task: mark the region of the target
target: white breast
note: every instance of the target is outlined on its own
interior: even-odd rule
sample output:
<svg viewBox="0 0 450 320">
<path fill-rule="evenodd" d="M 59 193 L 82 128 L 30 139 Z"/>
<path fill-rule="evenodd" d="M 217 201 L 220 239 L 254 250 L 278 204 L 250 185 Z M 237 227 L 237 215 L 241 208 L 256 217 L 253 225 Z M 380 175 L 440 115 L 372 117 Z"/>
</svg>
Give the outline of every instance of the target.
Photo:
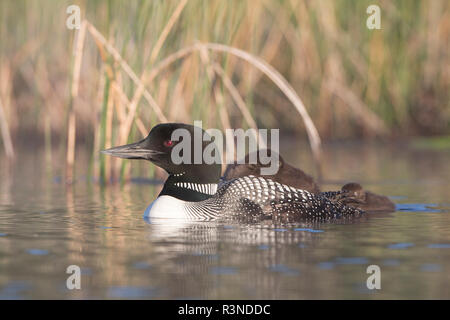
<svg viewBox="0 0 450 320">
<path fill-rule="evenodd" d="M 180 219 L 184 220 L 189 219 L 186 210 L 186 201 L 184 201 L 168 195 L 162 195 L 157 198 L 146 210 L 144 214 L 144 218 L 157 218 L 176 219 Z"/>
</svg>

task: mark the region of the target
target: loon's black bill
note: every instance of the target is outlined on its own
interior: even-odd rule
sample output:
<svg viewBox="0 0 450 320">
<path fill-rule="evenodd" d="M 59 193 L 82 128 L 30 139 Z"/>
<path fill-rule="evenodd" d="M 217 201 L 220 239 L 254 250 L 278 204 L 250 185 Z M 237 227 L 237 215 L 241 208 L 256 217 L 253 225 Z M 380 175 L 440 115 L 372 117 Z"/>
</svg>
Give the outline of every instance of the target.
<svg viewBox="0 0 450 320">
<path fill-rule="evenodd" d="M 100 151 L 104 154 L 126 159 L 142 159 L 151 160 L 153 155 L 154 156 L 162 153 L 161 152 L 147 149 L 142 147 L 142 141 L 139 142 L 121 146 L 115 147 Z"/>
</svg>

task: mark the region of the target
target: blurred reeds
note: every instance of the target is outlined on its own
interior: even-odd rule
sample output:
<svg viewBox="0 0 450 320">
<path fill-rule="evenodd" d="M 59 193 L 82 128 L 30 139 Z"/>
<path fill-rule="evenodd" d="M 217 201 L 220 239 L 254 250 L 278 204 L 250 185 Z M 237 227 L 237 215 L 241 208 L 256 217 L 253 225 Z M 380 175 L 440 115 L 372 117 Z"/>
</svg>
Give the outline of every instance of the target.
<svg viewBox="0 0 450 320">
<path fill-rule="evenodd" d="M 132 141 L 146 135 L 152 126 L 161 121 L 178 121 L 191 123 L 195 119 L 202 119 L 205 127 L 281 128 L 285 131 L 309 138 L 314 148 L 321 144 L 319 136 L 326 139 L 450 134 L 450 62 L 449 49 L 450 27 L 450 3 L 444 0 L 422 1 L 376 1 L 381 8 L 381 30 L 368 30 L 366 9 L 373 1 L 324 1 L 266 0 L 244 1 L 197 0 L 165 1 L 20 1 L 0 1 L 0 108 L 4 115 L 0 122 L 5 150 L 9 149 L 8 135 L 19 142 L 23 137 L 31 137 L 49 147 L 58 139 L 66 157 L 69 180 L 71 179 L 76 143 L 87 143 L 93 150 L 93 175 L 108 180 L 130 175 L 126 163 L 99 156 L 98 150 Z M 80 31 L 66 29 L 66 8 L 73 4 L 80 5 L 83 23 Z"/>
</svg>

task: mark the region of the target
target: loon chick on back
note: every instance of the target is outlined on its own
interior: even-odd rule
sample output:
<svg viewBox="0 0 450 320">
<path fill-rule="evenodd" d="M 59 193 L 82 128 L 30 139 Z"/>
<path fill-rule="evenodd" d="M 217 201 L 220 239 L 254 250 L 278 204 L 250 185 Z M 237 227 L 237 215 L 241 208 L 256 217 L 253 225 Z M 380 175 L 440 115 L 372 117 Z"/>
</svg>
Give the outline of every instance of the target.
<svg viewBox="0 0 450 320">
<path fill-rule="evenodd" d="M 194 152 L 183 154 L 186 158 L 181 164 L 174 163 L 172 151 L 179 150 L 179 143 L 190 145 L 190 150 L 203 155 L 205 150 L 210 147 L 211 139 L 202 129 L 189 125 L 177 123 L 168 123 L 154 126 L 146 138 L 136 143 L 112 148 L 101 152 L 114 156 L 129 159 L 145 159 L 164 169 L 169 175 L 161 192 L 146 212 L 150 218 L 172 218 L 198 221 L 215 219 L 221 217 L 233 217 L 247 221 L 255 221 L 263 219 L 270 219 L 282 222 L 307 221 L 329 221 L 338 219 L 359 217 L 363 211 L 343 205 L 340 201 L 334 201 L 322 196 L 281 184 L 265 177 L 256 177 L 252 175 L 240 177 L 226 182 L 217 187 L 221 173 L 221 163 L 207 163 L 202 159 L 200 164 L 195 162 Z M 189 141 L 174 141 L 171 134 L 178 129 L 184 129 L 192 137 L 203 137 L 200 150 L 193 140 Z"/>
<path fill-rule="evenodd" d="M 273 175 L 264 175 L 264 177 L 272 179 L 274 181 L 300 189 L 306 190 L 312 193 L 319 194 L 328 198 L 333 201 L 339 201 L 349 206 L 370 212 L 384 212 L 395 211 L 395 204 L 386 196 L 380 195 L 364 190 L 360 184 L 354 182 L 345 184 L 340 191 L 335 191 L 321 192 L 318 186 L 314 181 L 312 177 L 307 174 L 300 169 L 294 167 L 285 162 L 281 156 L 278 156 L 279 160 L 279 164 L 277 173 Z M 251 156 L 247 154 L 245 164 L 228 164 L 221 181 L 228 181 L 240 177 L 248 175 L 261 176 L 261 168 L 269 165 L 262 165 L 258 158 L 257 164 L 250 164 L 248 160 Z"/>
<path fill-rule="evenodd" d="M 276 173 L 272 175 L 264 175 L 264 177 L 283 184 L 314 193 L 319 193 L 320 189 L 312 177 L 300 169 L 294 167 L 285 162 L 283 158 L 278 154 L 276 154 L 278 169 Z M 250 163 L 251 154 L 246 155 L 244 163 L 242 164 L 233 163 L 228 165 L 223 176 L 223 180 L 228 181 L 240 177 L 248 175 L 261 176 L 261 168 L 270 166 L 267 164 L 265 165 L 260 162 L 259 152 L 255 152 L 256 163 Z M 271 155 L 276 152 L 268 148 L 267 152 Z"/>
</svg>

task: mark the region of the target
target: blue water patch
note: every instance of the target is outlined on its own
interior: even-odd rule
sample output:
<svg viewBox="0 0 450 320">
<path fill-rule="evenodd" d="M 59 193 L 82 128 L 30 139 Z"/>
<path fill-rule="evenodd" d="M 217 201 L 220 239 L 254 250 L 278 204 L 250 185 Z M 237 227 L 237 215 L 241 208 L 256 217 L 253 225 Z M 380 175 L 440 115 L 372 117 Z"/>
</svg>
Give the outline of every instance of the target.
<svg viewBox="0 0 450 320">
<path fill-rule="evenodd" d="M 420 212 L 442 212 L 442 210 L 433 208 L 437 206 L 436 204 L 432 204 L 414 203 L 408 203 L 406 204 L 396 204 L 396 210 L 399 211 Z"/>
<path fill-rule="evenodd" d="M 125 286 L 120 286 L 122 287 L 116 286 L 118 287 L 113 287 L 109 288 L 108 292 L 108 296 L 114 298 L 127 298 L 131 299 L 144 298 L 151 298 L 155 296 L 157 292 L 154 288 L 143 287 Z"/>
<path fill-rule="evenodd" d="M 289 231 L 287 229 L 283 228 L 277 228 L 272 230 L 275 230 L 273 231 L 280 232 L 284 232 Z"/>
<path fill-rule="evenodd" d="M 7 283 L 0 291 L 0 299 L 3 300 L 9 300 L 24 299 L 24 298 L 21 294 L 25 291 L 27 291 L 31 289 L 31 285 L 27 282 L 23 281 L 12 281 L 14 282 Z"/>
<path fill-rule="evenodd" d="M 271 271 L 281 273 L 292 276 L 297 275 L 299 275 L 299 271 L 295 269 L 293 269 L 285 265 L 281 264 L 277 264 L 269 267 L 269 268 Z"/>
<path fill-rule="evenodd" d="M 442 243 L 440 244 L 432 244 L 428 245 L 428 249 L 429 248 L 445 249 L 443 248 L 448 249 L 450 248 L 450 244 Z"/>
<path fill-rule="evenodd" d="M 149 206 L 145 211 L 143 216 L 143 220 L 148 224 L 152 224 L 152 221 L 151 221 L 149 216 L 148 215 L 149 213 L 147 212 L 149 208 Z"/>
<path fill-rule="evenodd" d="M 335 264 L 336 263 L 330 262 L 320 262 L 318 265 L 319 268 L 325 270 L 330 270 L 334 268 Z"/>
<path fill-rule="evenodd" d="M 368 259 L 363 257 L 340 257 L 336 258 L 336 264 L 347 265 L 366 264 L 368 263 Z"/>
<path fill-rule="evenodd" d="M 83 267 L 84 268 L 80 268 L 80 274 L 83 275 L 92 275 L 93 273 L 92 269 L 91 268 Z"/>
<path fill-rule="evenodd" d="M 312 229 L 310 228 L 295 228 L 294 231 L 304 231 L 314 233 L 320 233 L 325 231 L 322 230 Z"/>
<path fill-rule="evenodd" d="M 28 253 L 32 255 L 45 255 L 49 254 L 49 251 L 44 249 L 28 249 L 27 252 Z"/>
<path fill-rule="evenodd" d="M 134 264 L 133 263 L 133 268 L 138 269 L 148 269 L 152 266 L 147 262 L 143 261 L 139 262 L 138 262 Z"/>
<path fill-rule="evenodd" d="M 299 248 L 305 248 L 308 246 L 304 245 L 306 244 L 300 243 L 298 245 Z"/>
<path fill-rule="evenodd" d="M 260 250 L 265 250 L 269 249 L 269 246 L 267 245 L 261 245 L 257 248 Z"/>
<path fill-rule="evenodd" d="M 442 269 L 441 265 L 437 264 L 434 264 L 429 263 L 421 265 L 420 270 L 426 272 L 438 272 L 442 270 Z"/>
<path fill-rule="evenodd" d="M 57 184 L 60 184 L 62 181 L 62 177 L 60 176 L 57 176 L 53 177 L 53 182 Z"/>
<path fill-rule="evenodd" d="M 212 269 L 211 267 L 210 273 L 216 275 L 227 275 L 236 274 L 237 271 L 236 268 L 232 267 L 213 267 Z"/>
<path fill-rule="evenodd" d="M 414 244 L 412 243 L 394 243 L 396 244 L 391 244 L 386 248 L 391 249 L 406 249 L 414 246 Z"/>
<path fill-rule="evenodd" d="M 105 226 L 100 226 L 97 228 L 104 229 L 110 229 L 113 227 Z"/>
<path fill-rule="evenodd" d="M 233 226 L 228 225 L 224 225 L 223 228 L 226 229 L 233 229 Z"/>
<path fill-rule="evenodd" d="M 0 237 L 5 237 L 7 234 L 8 233 L 0 233 Z"/>
<path fill-rule="evenodd" d="M 382 264 L 385 266 L 398 266 L 400 263 L 400 261 L 396 259 L 387 259 L 383 260 Z"/>
</svg>

